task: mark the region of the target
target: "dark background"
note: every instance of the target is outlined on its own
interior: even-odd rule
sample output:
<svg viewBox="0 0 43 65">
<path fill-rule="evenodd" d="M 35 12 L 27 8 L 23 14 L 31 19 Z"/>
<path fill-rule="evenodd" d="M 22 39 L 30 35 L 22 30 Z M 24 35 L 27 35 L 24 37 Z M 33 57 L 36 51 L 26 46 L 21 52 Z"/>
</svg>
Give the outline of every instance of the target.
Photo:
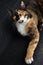
<svg viewBox="0 0 43 65">
<path fill-rule="evenodd" d="M 13 23 L 12 22 L 12 21 L 9 16 L 7 12 L 7 9 L 10 8 L 14 8 L 15 9 L 18 5 L 20 2 L 20 0 L 0 0 L 0 65 L 26 65 L 24 61 L 25 56 L 26 54 L 26 50 L 29 42 L 27 41 L 30 40 L 28 37 L 23 37 L 17 32 Z M 38 46 L 35 52 L 34 58 L 34 62 L 30 65 L 43 65 L 43 31 L 39 32 L 41 33 L 40 37 L 40 41 Z M 25 0 L 23 1 L 27 2 L 30 0 Z"/>
</svg>

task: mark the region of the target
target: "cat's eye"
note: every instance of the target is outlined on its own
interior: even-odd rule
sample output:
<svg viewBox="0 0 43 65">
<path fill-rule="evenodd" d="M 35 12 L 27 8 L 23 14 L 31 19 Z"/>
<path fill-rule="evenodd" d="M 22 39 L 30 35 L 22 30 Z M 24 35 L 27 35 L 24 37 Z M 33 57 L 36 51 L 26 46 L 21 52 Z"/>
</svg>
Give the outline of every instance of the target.
<svg viewBox="0 0 43 65">
<path fill-rule="evenodd" d="M 18 15 L 21 16 L 21 14 Z"/>
<path fill-rule="evenodd" d="M 25 14 L 25 17 L 29 15 L 27 14 Z"/>
<path fill-rule="evenodd" d="M 29 12 L 29 14 L 26 14 L 25 17 L 27 16 L 27 18 L 32 18 L 32 16 Z"/>
<path fill-rule="evenodd" d="M 29 13 L 27 18 L 32 18 L 32 15 Z"/>
<path fill-rule="evenodd" d="M 15 14 L 17 22 L 19 20 L 19 16 L 17 12 Z"/>
</svg>

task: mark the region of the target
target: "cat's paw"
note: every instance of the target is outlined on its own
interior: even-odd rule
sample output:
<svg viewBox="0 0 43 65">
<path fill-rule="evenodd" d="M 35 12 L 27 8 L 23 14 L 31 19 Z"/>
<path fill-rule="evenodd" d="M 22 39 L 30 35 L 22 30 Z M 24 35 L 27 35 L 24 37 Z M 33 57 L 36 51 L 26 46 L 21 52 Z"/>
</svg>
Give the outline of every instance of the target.
<svg viewBox="0 0 43 65">
<path fill-rule="evenodd" d="M 29 59 L 24 58 L 26 59 L 25 60 L 26 64 L 30 64 L 34 61 L 33 58 L 33 57 Z"/>
</svg>

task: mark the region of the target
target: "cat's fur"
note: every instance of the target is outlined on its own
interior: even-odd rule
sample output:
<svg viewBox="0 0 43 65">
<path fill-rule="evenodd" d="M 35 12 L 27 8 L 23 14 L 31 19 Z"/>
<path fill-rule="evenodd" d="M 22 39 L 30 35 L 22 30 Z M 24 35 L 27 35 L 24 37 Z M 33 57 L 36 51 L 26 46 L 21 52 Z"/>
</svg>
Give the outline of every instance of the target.
<svg viewBox="0 0 43 65">
<path fill-rule="evenodd" d="M 38 5 L 39 3 L 38 4 L 39 1 L 36 2 L 35 0 L 30 0 L 28 6 L 22 1 L 21 2 L 21 6 L 19 7 L 22 7 L 15 10 L 15 14 L 13 15 L 12 16 L 12 12 L 9 11 L 10 14 L 15 23 L 16 26 L 19 33 L 24 36 L 28 36 L 32 37 L 32 39 L 29 44 L 27 49 L 26 58 L 25 56 L 25 61 L 27 64 L 31 64 L 33 62 L 33 58 L 34 52 L 38 44 L 40 36 L 39 30 L 40 26 L 40 23 L 43 22 L 43 17 Z M 39 27 L 39 28 L 38 29 L 38 27 Z"/>
</svg>

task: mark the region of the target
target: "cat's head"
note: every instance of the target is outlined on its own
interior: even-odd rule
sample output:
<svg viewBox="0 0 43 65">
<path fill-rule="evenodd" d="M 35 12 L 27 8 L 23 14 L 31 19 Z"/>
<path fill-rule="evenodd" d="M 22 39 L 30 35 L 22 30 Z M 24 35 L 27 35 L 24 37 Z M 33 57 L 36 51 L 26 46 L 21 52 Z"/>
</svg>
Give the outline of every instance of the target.
<svg viewBox="0 0 43 65">
<path fill-rule="evenodd" d="M 12 18 L 15 22 L 23 23 L 24 21 L 32 18 L 33 16 L 33 14 L 30 10 L 26 9 L 27 6 L 22 0 L 20 5 L 21 9 L 18 9 L 14 10 L 14 14 L 13 11 L 9 10 L 9 13 Z"/>
<path fill-rule="evenodd" d="M 33 21 L 33 23 L 38 21 L 38 18 L 36 14 L 33 10 L 35 9 L 33 8 L 32 8 L 31 4 L 29 5 L 26 4 L 22 1 L 21 0 L 20 7 L 21 8 L 17 8 L 14 10 L 13 11 L 11 10 L 8 11 L 10 15 L 14 22 L 15 23 L 22 25 L 23 24 L 28 25 L 28 27 Z M 34 4 L 33 2 L 32 5 Z M 29 25 L 28 24 L 29 22 Z M 36 24 L 37 24 L 37 23 L 36 22 Z"/>
<path fill-rule="evenodd" d="M 27 30 L 28 32 L 29 26 L 33 26 L 33 23 L 37 22 L 37 18 L 38 19 L 36 14 L 35 13 L 31 8 L 31 6 L 28 7 L 30 8 L 26 7 L 29 5 L 27 5 L 22 1 L 21 0 L 20 8 L 13 10 L 14 11 L 10 10 L 8 11 L 11 17 L 16 25 L 17 28 L 20 33 L 24 35 L 28 35 L 26 34 Z"/>
</svg>

